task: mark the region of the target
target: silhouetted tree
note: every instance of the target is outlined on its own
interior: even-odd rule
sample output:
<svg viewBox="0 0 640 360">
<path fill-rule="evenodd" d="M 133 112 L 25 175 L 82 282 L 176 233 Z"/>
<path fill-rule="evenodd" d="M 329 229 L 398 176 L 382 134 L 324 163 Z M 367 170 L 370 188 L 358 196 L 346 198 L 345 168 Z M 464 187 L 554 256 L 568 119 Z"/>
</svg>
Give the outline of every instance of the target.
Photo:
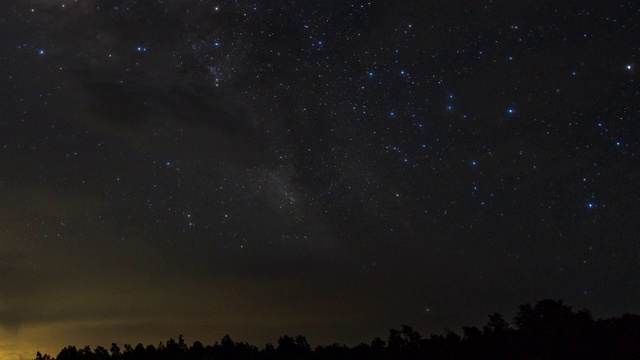
<svg viewBox="0 0 640 360">
<path fill-rule="evenodd" d="M 570 306 L 564 305 L 562 300 L 553 300 L 548 299 L 540 301 L 533 306 L 529 304 L 521 305 L 519 311 L 513 319 L 518 329 L 517 338 L 520 351 L 533 357 L 560 358 L 590 358 L 592 344 L 584 340 L 592 338 L 590 332 L 593 326 L 593 321 L 588 311 L 573 312 Z"/>
<path fill-rule="evenodd" d="M 276 349 L 276 353 L 277 359 L 283 360 L 296 359 L 306 359 L 310 357 L 311 353 L 311 348 L 304 336 L 299 335 L 295 337 L 283 336 L 278 339 L 278 346 Z"/>
<path fill-rule="evenodd" d="M 47 354 L 42 354 L 38 351 L 34 360 L 52 360 L 51 356 Z"/>
<path fill-rule="evenodd" d="M 97 360 L 110 360 L 111 358 L 109 355 L 108 351 L 103 347 L 101 346 L 97 346 L 94 350 L 94 359 Z"/>
<path fill-rule="evenodd" d="M 621 317 L 603 320 L 598 320 L 595 325 L 595 330 L 596 338 L 600 340 L 597 345 L 596 351 L 601 355 L 601 358 L 630 359 L 640 359 L 640 315 L 630 314 L 626 314 Z"/>
<path fill-rule="evenodd" d="M 504 319 L 502 315 L 498 313 L 494 313 L 491 315 L 489 315 L 489 321 L 483 328 L 483 333 L 486 335 L 501 335 L 505 333 L 510 330 L 508 322 Z"/>
<path fill-rule="evenodd" d="M 387 357 L 388 353 L 386 346 L 386 342 L 380 338 L 378 337 L 372 341 L 370 349 L 371 351 L 371 355 L 375 357 L 377 356 L 378 359 L 384 359 Z"/>
<path fill-rule="evenodd" d="M 130 358 L 135 359 L 145 360 L 148 358 L 147 355 L 146 350 L 143 344 L 139 343 L 138 343 L 129 356 Z"/>
<path fill-rule="evenodd" d="M 236 347 L 235 343 L 227 333 L 221 340 L 221 344 L 213 347 L 218 350 L 217 355 L 222 359 L 235 359 Z"/>
<path fill-rule="evenodd" d="M 276 351 L 274 346 L 272 344 L 268 343 L 267 343 L 263 349 L 259 351 L 258 357 L 259 359 L 264 360 L 268 360 L 275 359 L 276 355 Z"/>
<path fill-rule="evenodd" d="M 94 360 L 94 355 L 90 347 L 89 346 L 85 346 L 84 348 L 79 350 L 78 353 L 78 355 L 79 359 L 84 360 Z"/>
<path fill-rule="evenodd" d="M 419 355 L 421 335 L 418 332 L 413 330 L 410 326 L 402 325 L 402 330 L 391 329 L 387 343 L 387 348 L 388 352 L 392 358 L 413 358 Z"/>
<path fill-rule="evenodd" d="M 317 346 L 314 351 L 314 355 L 315 359 L 325 359 L 346 360 L 350 359 L 349 349 L 344 345 L 335 343 L 327 346 Z"/>
<path fill-rule="evenodd" d="M 111 358 L 115 360 L 116 359 L 120 359 L 121 355 L 121 351 L 117 344 L 116 343 L 112 343 L 110 348 Z"/>
<path fill-rule="evenodd" d="M 78 356 L 78 352 L 75 346 L 68 346 L 64 348 L 63 348 L 60 353 L 56 356 L 56 360 L 80 360 L 80 357 Z"/>
<path fill-rule="evenodd" d="M 198 341 L 195 341 L 188 351 L 188 355 L 187 358 L 191 360 L 200 360 L 205 359 L 205 349 L 202 343 Z"/>
<path fill-rule="evenodd" d="M 497 313 L 490 315 L 488 323 L 480 329 L 474 326 L 463 327 L 463 337 L 447 329 L 444 334 L 424 338 L 409 326 L 403 324 L 401 330 L 390 329 L 387 341 L 375 337 L 370 345 L 362 343 L 352 348 L 339 344 L 316 347 L 313 351 L 304 336 L 283 336 L 278 339 L 277 348 L 267 343 L 262 350 L 243 342 L 234 342 L 229 335 L 224 336 L 219 343 L 205 346 L 196 340 L 189 348 L 180 334 L 177 341 L 170 338 L 165 344 L 160 343 L 157 348 L 139 343 L 134 347 L 126 343 L 122 352 L 116 343 L 112 343 L 109 351 L 99 346 L 93 351 L 87 346 L 79 350 L 74 346 L 64 347 L 55 359 L 37 352 L 35 360 L 283 360 L 406 360 L 420 359 L 441 360 L 484 359 L 490 360 L 513 359 L 578 359 L 582 360 L 599 359 L 640 359 L 640 316 L 627 314 L 619 318 L 594 321 L 588 311 L 574 311 L 560 300 L 546 300 L 533 304 L 522 304 L 514 318 L 514 329 Z"/>
<path fill-rule="evenodd" d="M 122 359 L 128 360 L 132 360 L 135 359 L 134 354 L 133 356 L 134 349 L 132 345 L 130 344 L 124 344 L 124 350 L 122 354 Z"/>
<path fill-rule="evenodd" d="M 153 345 L 149 344 L 151 345 L 147 345 L 145 349 L 147 359 L 156 359 L 158 358 L 156 349 Z"/>
<path fill-rule="evenodd" d="M 178 342 L 172 338 L 167 341 L 162 351 L 167 359 L 176 360 L 181 360 L 185 358 L 188 348 L 184 340 L 182 335 L 179 335 Z"/>
</svg>

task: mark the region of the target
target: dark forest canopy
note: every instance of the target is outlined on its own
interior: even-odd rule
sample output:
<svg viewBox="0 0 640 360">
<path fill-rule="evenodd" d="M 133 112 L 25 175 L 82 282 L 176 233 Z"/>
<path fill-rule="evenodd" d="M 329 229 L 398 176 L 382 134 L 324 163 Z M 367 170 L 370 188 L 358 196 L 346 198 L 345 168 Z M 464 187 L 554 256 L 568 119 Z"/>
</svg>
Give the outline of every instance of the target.
<svg viewBox="0 0 640 360">
<path fill-rule="evenodd" d="M 74 346 L 65 347 L 55 358 L 37 353 L 35 360 L 197 360 L 232 359 L 236 360 L 339 359 L 540 359 L 640 359 L 640 315 L 626 314 L 618 318 L 594 320 L 588 310 L 575 311 L 560 300 L 540 300 L 533 306 L 529 304 L 521 305 L 511 325 L 498 313 L 490 314 L 488 323 L 481 328 L 473 326 L 463 327 L 463 335 L 447 330 L 444 335 L 432 335 L 428 338 L 424 338 L 409 326 L 403 324 L 400 330 L 391 329 L 386 340 L 377 337 L 369 344 L 361 344 L 353 347 L 337 344 L 312 348 L 304 336 L 283 336 L 279 338 L 276 346 L 267 343 L 262 349 L 243 342 L 234 342 L 228 334 L 212 346 L 196 341 L 189 347 L 181 335 L 157 346 L 138 344 L 134 346 L 126 344 L 121 348 L 114 342 L 109 349 L 99 346 L 92 350 L 89 346 L 79 349 Z"/>
</svg>

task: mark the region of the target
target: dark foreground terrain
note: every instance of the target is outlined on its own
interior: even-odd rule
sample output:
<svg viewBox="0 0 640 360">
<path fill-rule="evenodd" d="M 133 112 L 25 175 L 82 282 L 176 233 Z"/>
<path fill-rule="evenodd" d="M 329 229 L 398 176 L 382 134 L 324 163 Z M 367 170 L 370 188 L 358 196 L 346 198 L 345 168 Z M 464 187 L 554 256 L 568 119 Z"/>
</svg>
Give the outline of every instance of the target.
<svg viewBox="0 0 640 360">
<path fill-rule="evenodd" d="M 326 359 L 336 360 L 359 359 L 640 359 L 640 315 L 627 314 L 618 318 L 594 320 L 588 310 L 577 311 L 557 300 L 543 300 L 534 305 L 521 305 L 511 325 L 498 312 L 489 316 L 489 322 L 481 329 L 474 326 L 464 327 L 462 335 L 448 331 L 443 335 L 432 335 L 428 338 L 424 338 L 410 327 L 405 325 L 399 330 L 391 329 L 386 340 L 377 337 L 369 344 L 361 344 L 353 347 L 337 344 L 312 348 L 304 336 L 281 336 L 275 346 L 268 344 L 262 349 L 243 342 L 234 342 L 227 334 L 220 342 L 213 345 L 205 345 L 197 340 L 189 347 L 180 335 L 177 340 L 171 339 L 157 346 L 138 344 L 134 346 L 125 343 L 122 349 L 116 344 L 111 344 L 109 349 L 99 346 L 92 350 L 89 346 L 79 349 L 74 346 L 66 347 L 56 356 L 55 360 L 105 360 L 109 359 L 128 360 L 245 360 Z M 35 360 L 53 360 L 51 356 L 38 353 Z"/>
</svg>

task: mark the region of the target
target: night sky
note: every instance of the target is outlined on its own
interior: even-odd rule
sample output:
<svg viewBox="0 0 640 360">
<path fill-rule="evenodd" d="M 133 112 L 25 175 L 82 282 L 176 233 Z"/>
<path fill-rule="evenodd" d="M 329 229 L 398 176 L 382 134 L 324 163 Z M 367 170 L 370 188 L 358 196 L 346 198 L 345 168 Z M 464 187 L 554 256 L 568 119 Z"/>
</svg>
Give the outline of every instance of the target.
<svg viewBox="0 0 640 360">
<path fill-rule="evenodd" d="M 407 323 L 425 335 L 484 323 L 495 310 L 510 320 L 520 304 L 555 297 L 578 309 L 589 308 L 597 319 L 640 310 L 640 3 L 636 1 L 324 1 L 14 0 L 0 2 L 0 358 L 33 358 L 37 350 L 55 355 L 65 345 L 156 344 L 183 333 L 187 342 L 215 343 L 224 335 L 259 346 L 285 335 L 305 334 L 312 345 L 367 342 Z"/>
</svg>

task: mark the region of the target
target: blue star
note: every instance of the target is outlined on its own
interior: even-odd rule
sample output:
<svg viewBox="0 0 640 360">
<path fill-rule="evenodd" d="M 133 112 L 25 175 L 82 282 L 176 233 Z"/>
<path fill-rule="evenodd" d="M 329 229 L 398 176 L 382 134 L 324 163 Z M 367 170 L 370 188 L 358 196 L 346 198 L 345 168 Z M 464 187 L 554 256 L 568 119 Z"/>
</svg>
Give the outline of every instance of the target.
<svg viewBox="0 0 640 360">
<path fill-rule="evenodd" d="M 447 105 L 447 110 L 451 111 L 452 109 L 453 111 L 453 108 L 450 104 L 448 107 Z"/>
<path fill-rule="evenodd" d="M 368 76 L 371 77 L 375 76 L 374 75 L 374 72 L 370 71 L 369 73 L 368 71 Z"/>
<path fill-rule="evenodd" d="M 450 94 L 448 95 L 449 99 L 453 99 L 454 97 L 454 95 L 452 94 Z"/>
<path fill-rule="evenodd" d="M 627 71 L 628 70 L 632 70 L 632 64 L 631 66 L 630 64 L 626 66 Z"/>
<path fill-rule="evenodd" d="M 213 45 L 216 47 L 220 47 L 220 42 L 216 41 Z"/>
<path fill-rule="evenodd" d="M 615 143 L 617 147 L 621 146 L 621 142 L 620 141 L 616 141 L 616 143 Z"/>
<path fill-rule="evenodd" d="M 41 49 L 38 51 L 39 56 L 40 55 L 44 55 L 45 54 L 45 50 Z"/>
<path fill-rule="evenodd" d="M 515 114 L 515 112 L 516 112 L 514 108 L 508 108 L 507 110 L 508 114 Z"/>
<path fill-rule="evenodd" d="M 588 208 L 593 208 L 596 206 L 592 203 L 588 203 Z"/>
<path fill-rule="evenodd" d="M 401 70 L 400 73 L 401 75 L 405 75 L 405 71 L 403 70 Z"/>
<path fill-rule="evenodd" d="M 390 114 L 391 117 L 395 117 L 395 112 L 391 111 Z"/>
<path fill-rule="evenodd" d="M 472 166 L 476 166 L 477 164 L 477 162 L 476 161 L 472 161 L 471 164 Z"/>
</svg>

